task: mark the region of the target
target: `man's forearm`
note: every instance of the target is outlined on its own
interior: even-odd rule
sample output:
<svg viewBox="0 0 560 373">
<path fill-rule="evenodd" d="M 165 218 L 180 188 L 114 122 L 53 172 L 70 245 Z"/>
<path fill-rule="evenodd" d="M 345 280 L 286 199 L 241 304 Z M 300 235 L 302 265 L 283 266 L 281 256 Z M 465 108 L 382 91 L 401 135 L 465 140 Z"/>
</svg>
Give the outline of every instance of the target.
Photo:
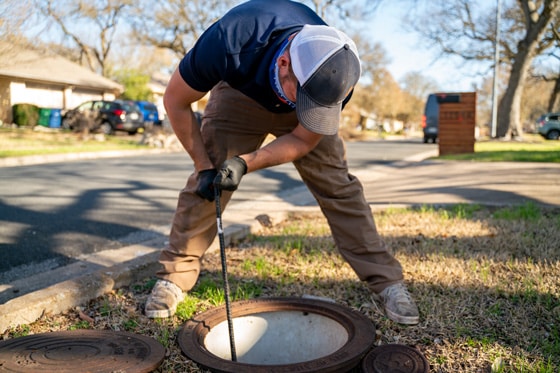
<svg viewBox="0 0 560 373">
<path fill-rule="evenodd" d="M 285 163 L 291 162 L 300 158 L 310 152 L 319 143 L 321 136 L 319 135 L 306 133 L 305 136 L 300 136 L 301 132 L 295 131 L 279 137 L 265 146 L 251 153 L 245 154 L 240 156 L 247 162 L 247 172 L 250 172 L 269 167 Z"/>
<path fill-rule="evenodd" d="M 195 169 L 198 171 L 212 168 L 214 167 L 209 158 L 203 143 L 200 129 L 191 109 L 187 110 L 176 111 L 169 116 L 170 122 L 174 132 L 184 148 L 190 156 L 194 163 Z"/>
</svg>

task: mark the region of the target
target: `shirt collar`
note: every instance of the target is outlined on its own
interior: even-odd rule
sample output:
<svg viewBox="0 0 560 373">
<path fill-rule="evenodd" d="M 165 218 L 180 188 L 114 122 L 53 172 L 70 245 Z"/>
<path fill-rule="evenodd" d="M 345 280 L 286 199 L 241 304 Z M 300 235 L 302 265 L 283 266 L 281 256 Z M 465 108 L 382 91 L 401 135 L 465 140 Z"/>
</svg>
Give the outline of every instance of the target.
<svg viewBox="0 0 560 373">
<path fill-rule="evenodd" d="M 291 36 L 286 39 L 278 49 L 271 63 L 269 71 L 269 76 L 271 85 L 279 100 L 288 105 L 295 110 L 296 104 L 287 98 L 284 92 L 281 84 L 279 79 L 279 75 L 278 58 L 284 53 L 292 38 Z"/>
</svg>

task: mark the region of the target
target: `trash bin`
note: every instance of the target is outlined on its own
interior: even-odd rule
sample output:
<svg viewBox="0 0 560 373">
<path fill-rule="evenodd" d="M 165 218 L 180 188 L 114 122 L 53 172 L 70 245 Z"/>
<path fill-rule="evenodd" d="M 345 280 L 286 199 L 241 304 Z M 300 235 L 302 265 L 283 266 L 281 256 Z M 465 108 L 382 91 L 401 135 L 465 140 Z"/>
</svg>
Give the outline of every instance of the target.
<svg viewBox="0 0 560 373">
<path fill-rule="evenodd" d="M 60 128 L 61 126 L 61 109 L 51 109 L 51 110 L 48 123 L 50 128 Z"/>
<path fill-rule="evenodd" d="M 470 153 L 474 153 L 476 114 L 476 92 L 464 92 L 460 93 L 445 93 L 441 94 L 449 97 L 453 97 L 453 100 L 441 100 L 439 103 L 439 155 Z"/>
<path fill-rule="evenodd" d="M 51 109 L 45 108 L 40 108 L 39 111 L 38 125 L 44 126 L 47 127 L 49 126 L 49 122 L 51 113 Z"/>
</svg>

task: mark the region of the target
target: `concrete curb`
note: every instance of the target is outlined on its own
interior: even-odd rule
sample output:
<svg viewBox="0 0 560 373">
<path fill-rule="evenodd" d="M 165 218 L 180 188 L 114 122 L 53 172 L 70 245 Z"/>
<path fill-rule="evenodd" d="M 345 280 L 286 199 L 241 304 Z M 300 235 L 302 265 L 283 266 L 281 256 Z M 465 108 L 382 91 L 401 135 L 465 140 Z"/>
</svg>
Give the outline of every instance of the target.
<svg viewBox="0 0 560 373">
<path fill-rule="evenodd" d="M 0 306 L 0 329 L 2 333 L 9 328 L 19 325 L 32 323 L 44 315 L 61 313 L 109 292 L 137 280 L 154 274 L 156 270 L 157 259 L 159 253 L 155 252 L 127 263 L 120 264 L 104 270 L 65 281 L 38 291 L 11 300 Z"/>
</svg>

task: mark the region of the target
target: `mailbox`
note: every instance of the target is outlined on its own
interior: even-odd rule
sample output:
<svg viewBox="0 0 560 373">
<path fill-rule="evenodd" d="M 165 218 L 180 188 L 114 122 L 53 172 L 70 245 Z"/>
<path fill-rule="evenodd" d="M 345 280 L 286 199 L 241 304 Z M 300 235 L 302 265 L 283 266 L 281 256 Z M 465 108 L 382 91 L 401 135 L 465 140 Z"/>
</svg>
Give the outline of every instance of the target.
<svg viewBox="0 0 560 373">
<path fill-rule="evenodd" d="M 439 93 L 438 95 L 453 97 L 453 100 L 441 100 L 439 103 L 439 155 L 469 153 L 474 153 L 476 114 L 476 92 L 464 92 L 460 93 Z"/>
</svg>

